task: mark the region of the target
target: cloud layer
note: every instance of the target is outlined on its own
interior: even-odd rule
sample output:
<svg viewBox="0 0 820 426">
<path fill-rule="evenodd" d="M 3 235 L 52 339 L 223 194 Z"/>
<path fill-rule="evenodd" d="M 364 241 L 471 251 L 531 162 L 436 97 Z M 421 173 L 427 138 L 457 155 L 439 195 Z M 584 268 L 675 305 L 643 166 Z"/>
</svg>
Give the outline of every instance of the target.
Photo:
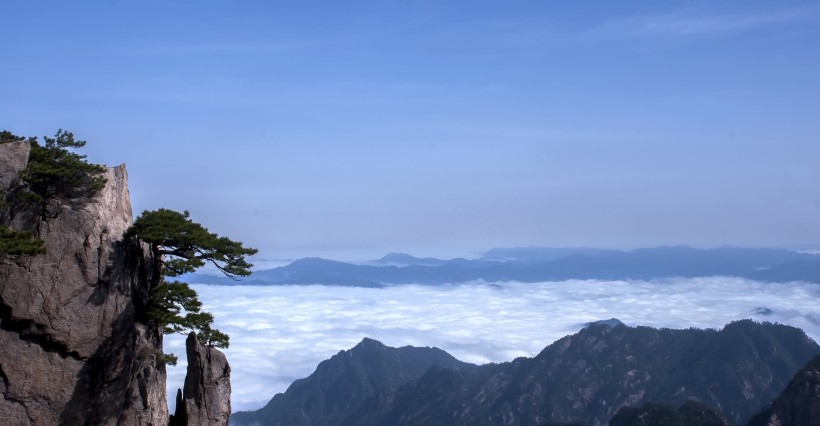
<svg viewBox="0 0 820 426">
<path fill-rule="evenodd" d="M 392 346 L 436 346 L 465 361 L 479 363 L 507 361 L 519 356 L 532 356 L 557 339 L 576 332 L 587 322 L 614 317 L 631 326 L 718 328 L 731 321 L 746 318 L 784 323 L 801 328 L 816 341 L 820 338 L 820 286 L 806 283 L 772 284 L 733 278 L 716 278 L 652 281 L 577 281 L 534 283 L 473 283 L 444 286 L 405 285 L 379 289 L 314 286 L 274 286 L 270 287 L 193 285 L 208 310 L 215 314 L 217 327 L 231 335 L 231 346 L 226 352 L 232 368 L 232 407 L 234 411 L 259 408 L 297 379 L 310 375 L 319 362 L 358 343 L 363 337 L 370 337 Z M 181 355 L 179 366 L 169 369 L 168 394 L 174 396 L 185 375 L 184 336 L 167 336 L 165 343 L 166 351 Z"/>
</svg>

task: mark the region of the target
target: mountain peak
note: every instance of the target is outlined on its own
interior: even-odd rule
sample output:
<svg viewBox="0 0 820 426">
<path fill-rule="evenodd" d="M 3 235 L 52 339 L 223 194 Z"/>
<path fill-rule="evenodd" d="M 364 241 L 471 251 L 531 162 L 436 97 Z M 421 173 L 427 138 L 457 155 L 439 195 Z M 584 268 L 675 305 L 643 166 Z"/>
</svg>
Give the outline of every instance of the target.
<svg viewBox="0 0 820 426">
<path fill-rule="evenodd" d="M 296 265 L 303 266 L 321 265 L 336 264 L 342 264 L 343 262 L 336 261 L 322 258 L 318 257 L 304 257 L 306 258 L 301 258 L 294 261 L 289 266 L 298 266 Z"/>
<path fill-rule="evenodd" d="M 391 252 L 379 259 L 379 262 L 412 262 L 420 259 L 407 253 L 395 252 Z"/>
<path fill-rule="evenodd" d="M 381 342 L 377 340 L 368 337 L 364 337 L 358 344 L 351 349 L 351 351 L 362 350 L 370 350 L 380 348 L 385 348 L 386 346 Z"/>
<path fill-rule="evenodd" d="M 605 326 L 610 328 L 614 328 L 618 326 L 627 326 L 622 322 L 615 318 L 611 318 L 604 320 L 599 320 L 586 323 L 584 328 L 588 328 L 592 326 Z"/>
</svg>

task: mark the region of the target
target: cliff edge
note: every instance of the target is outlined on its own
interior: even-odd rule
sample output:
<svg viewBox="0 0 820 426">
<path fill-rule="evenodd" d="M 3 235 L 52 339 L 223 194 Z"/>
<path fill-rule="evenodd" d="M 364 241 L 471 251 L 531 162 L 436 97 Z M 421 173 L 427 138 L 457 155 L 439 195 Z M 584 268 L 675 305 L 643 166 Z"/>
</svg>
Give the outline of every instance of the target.
<svg viewBox="0 0 820 426">
<path fill-rule="evenodd" d="M 24 188 L 16 176 L 28 164 L 30 145 L 23 141 L 0 143 L 0 223 L 12 229 L 29 231 L 44 241 L 45 254 L 35 255 L 0 254 L 0 407 L 0 425 L 168 425 L 169 415 L 166 399 L 166 371 L 162 359 L 162 330 L 158 327 L 149 325 L 145 315 L 154 260 L 142 244 L 122 238 L 133 221 L 125 164 L 109 169 L 104 173 L 108 183 L 92 198 L 52 200 L 45 204 L 21 202 L 19 196 Z"/>
<path fill-rule="evenodd" d="M 49 202 L 46 215 L 38 207 L 15 202 L 14 196 L 20 189 L 15 177 L 27 164 L 30 146 L 24 142 L 0 143 L 0 190 L 6 202 L 1 221 L 13 229 L 31 231 L 45 242 L 46 254 L 34 256 L 1 256 L 0 268 L 0 423 L 18 425 L 76 424 L 99 425 L 165 425 L 169 419 L 165 395 L 165 367 L 158 362 L 162 346 L 162 335 L 156 327 L 149 327 L 140 321 L 139 314 L 147 299 L 147 277 L 150 260 L 139 245 L 123 242 L 122 235 L 133 221 L 125 165 L 107 169 L 107 185 L 91 199 Z"/>
</svg>

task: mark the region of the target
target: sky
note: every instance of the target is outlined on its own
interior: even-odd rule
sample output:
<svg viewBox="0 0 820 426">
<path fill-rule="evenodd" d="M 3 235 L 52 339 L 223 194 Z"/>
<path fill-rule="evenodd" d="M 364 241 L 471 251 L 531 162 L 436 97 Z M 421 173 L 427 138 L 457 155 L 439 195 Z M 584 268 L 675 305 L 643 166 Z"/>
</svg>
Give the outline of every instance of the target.
<svg viewBox="0 0 820 426">
<path fill-rule="evenodd" d="M 389 346 L 436 346 L 464 361 L 475 363 L 505 362 L 521 356 L 531 357 L 556 340 L 579 331 L 586 323 L 616 317 L 627 325 L 675 328 L 721 328 L 727 323 L 745 318 L 791 325 L 800 328 L 816 342 L 820 337 L 820 288 L 817 284 L 796 282 L 784 284 L 754 282 L 738 278 L 712 277 L 653 281 L 578 281 L 535 283 L 468 283 L 444 286 L 400 285 L 380 289 L 318 286 L 236 286 L 227 291 L 224 286 L 193 285 L 207 309 L 215 315 L 215 326 L 231 336 L 230 347 L 224 350 L 231 364 L 232 411 L 258 409 L 297 379 L 309 376 L 319 363 L 342 350 L 350 349 L 365 337 L 376 339 Z M 170 404 L 184 382 L 186 357 L 181 356 L 178 366 L 169 369 L 167 385 Z M 163 350 L 181 355 L 185 352 L 184 335 L 167 335 Z"/>
<path fill-rule="evenodd" d="M 234 1 L 194 0 L 8 1 L 1 2 L 0 128 L 25 136 L 53 135 L 60 127 L 89 142 L 84 151 L 90 161 L 112 165 L 127 163 L 134 212 L 163 207 L 191 211 L 192 217 L 213 230 L 260 249 L 260 258 L 319 256 L 348 260 L 375 258 L 394 250 L 425 256 L 475 256 L 489 248 L 503 246 L 585 246 L 627 248 L 672 244 L 712 247 L 724 245 L 811 248 L 820 246 L 820 5 L 813 1 L 446 1 Z"/>
</svg>

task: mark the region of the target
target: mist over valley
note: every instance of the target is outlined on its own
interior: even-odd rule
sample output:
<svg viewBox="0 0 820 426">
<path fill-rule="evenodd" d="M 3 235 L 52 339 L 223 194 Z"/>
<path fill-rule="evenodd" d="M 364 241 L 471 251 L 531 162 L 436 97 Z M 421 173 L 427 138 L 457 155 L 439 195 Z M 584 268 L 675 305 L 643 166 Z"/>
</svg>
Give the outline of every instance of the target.
<svg viewBox="0 0 820 426">
<path fill-rule="evenodd" d="M 233 369 L 233 403 L 236 410 L 258 409 L 278 392 L 282 392 L 295 380 L 309 375 L 321 361 L 342 350 L 351 348 L 365 337 L 375 339 L 389 346 L 433 346 L 443 349 L 460 360 L 478 364 L 509 361 L 519 356 L 532 356 L 557 339 L 576 332 L 588 322 L 616 318 L 630 326 L 720 328 L 729 322 L 745 318 L 787 324 L 803 329 L 814 340 L 820 339 L 819 285 L 805 282 L 769 283 L 734 277 L 704 277 L 649 280 L 572 280 L 556 282 L 471 282 L 441 285 L 395 285 L 379 288 L 312 285 L 249 286 L 193 285 L 208 310 L 215 314 L 217 326 L 231 335 L 232 345 L 226 351 Z M 169 370 L 169 389 L 179 385 L 184 369 L 182 364 Z M 169 351 L 179 351 L 184 347 L 182 338 L 169 334 L 165 343 Z"/>
</svg>

